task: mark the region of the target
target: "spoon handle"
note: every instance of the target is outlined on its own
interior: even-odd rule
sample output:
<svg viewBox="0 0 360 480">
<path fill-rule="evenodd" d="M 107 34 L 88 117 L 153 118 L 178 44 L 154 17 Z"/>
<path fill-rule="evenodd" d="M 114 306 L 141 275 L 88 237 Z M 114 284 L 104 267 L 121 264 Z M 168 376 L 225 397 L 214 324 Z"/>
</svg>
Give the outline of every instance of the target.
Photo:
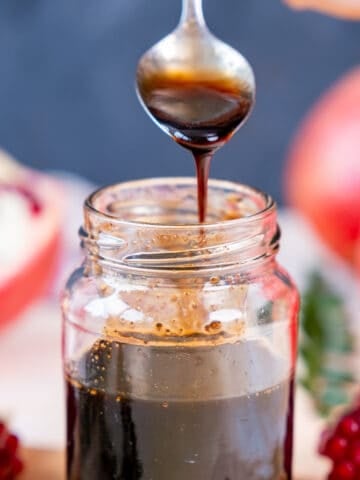
<svg viewBox="0 0 360 480">
<path fill-rule="evenodd" d="M 200 27 L 204 27 L 205 23 L 202 6 L 202 0 L 182 0 L 182 12 L 180 22 L 181 27 L 186 25 L 193 26 L 195 25 Z"/>
</svg>

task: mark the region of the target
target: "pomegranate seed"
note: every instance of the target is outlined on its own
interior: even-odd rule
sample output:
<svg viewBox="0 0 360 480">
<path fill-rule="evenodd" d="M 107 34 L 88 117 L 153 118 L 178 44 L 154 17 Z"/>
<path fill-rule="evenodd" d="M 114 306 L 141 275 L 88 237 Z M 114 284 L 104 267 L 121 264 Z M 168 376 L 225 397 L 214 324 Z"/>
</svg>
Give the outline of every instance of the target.
<svg viewBox="0 0 360 480">
<path fill-rule="evenodd" d="M 356 440 L 355 442 L 351 444 L 349 448 L 348 457 L 352 462 L 359 470 L 360 466 L 360 440 Z"/>
<path fill-rule="evenodd" d="M 23 464 L 17 456 L 17 451 L 19 443 L 18 438 L 14 435 L 9 433 L 4 423 L 0 422 L 0 440 L 1 444 L 0 449 L 0 480 L 14 480 L 17 475 L 23 470 Z"/>
<path fill-rule="evenodd" d="M 23 464 L 21 460 L 16 457 L 13 461 L 13 474 L 16 475 L 20 474 L 23 470 Z"/>
<path fill-rule="evenodd" d="M 345 416 L 340 422 L 337 430 L 347 438 L 355 437 L 359 432 L 360 430 L 360 426 L 356 419 L 351 416 Z"/>
<path fill-rule="evenodd" d="M 351 413 L 351 416 L 358 424 L 360 427 L 360 407 L 357 407 L 357 409 Z"/>
<path fill-rule="evenodd" d="M 335 465 L 334 468 L 330 475 L 330 479 L 332 480 L 332 478 L 338 480 L 356 480 L 356 470 L 354 466 L 351 462 L 347 461 L 343 461 Z"/>
<path fill-rule="evenodd" d="M 6 451 L 2 450 L 0 454 L 0 479 L 7 478 L 7 477 L 11 472 L 12 463 L 12 459 L 11 457 Z"/>
<path fill-rule="evenodd" d="M 325 453 L 326 456 L 335 461 L 342 460 L 345 456 L 348 445 L 348 443 L 347 439 L 343 437 L 339 437 L 335 436 L 335 437 L 329 439 L 326 446 Z"/>
<path fill-rule="evenodd" d="M 11 460 L 11 454 L 5 449 L 1 449 L 0 452 L 0 467 L 4 465 L 7 465 Z"/>
<path fill-rule="evenodd" d="M 14 455 L 18 447 L 19 442 L 17 437 L 15 435 L 11 434 L 10 434 L 7 439 L 5 444 L 5 448 L 9 454 Z"/>
<path fill-rule="evenodd" d="M 320 454 L 329 457 L 333 462 L 333 471 L 328 475 L 328 480 L 360 480 L 360 397 L 354 403 L 353 408 L 340 418 L 337 425 L 326 429 L 322 435 L 319 450 Z"/>
<path fill-rule="evenodd" d="M 4 446 L 7 438 L 8 433 L 6 428 L 4 424 L 2 423 L 0 423 L 0 449 L 5 447 Z"/>
<path fill-rule="evenodd" d="M 0 467 L 0 479 L 8 480 L 12 480 L 12 476 L 10 468 L 2 469 L 4 468 Z"/>
</svg>

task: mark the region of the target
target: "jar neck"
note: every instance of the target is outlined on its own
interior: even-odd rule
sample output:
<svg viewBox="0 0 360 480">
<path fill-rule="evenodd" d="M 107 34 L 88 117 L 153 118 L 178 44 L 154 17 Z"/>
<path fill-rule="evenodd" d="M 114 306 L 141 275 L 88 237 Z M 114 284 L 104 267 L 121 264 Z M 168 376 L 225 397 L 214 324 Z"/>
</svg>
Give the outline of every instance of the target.
<svg viewBox="0 0 360 480">
<path fill-rule="evenodd" d="M 106 187 L 96 192 L 87 199 L 84 209 L 84 226 L 80 231 L 83 245 L 87 252 L 88 259 L 96 265 L 114 270 L 130 270 L 135 273 L 159 275 L 159 271 L 169 275 L 199 274 L 199 272 L 212 272 L 251 267 L 267 263 L 273 258 L 279 247 L 280 234 L 277 224 L 275 204 L 270 197 L 259 191 L 246 186 L 230 182 L 213 180 L 209 181 L 209 202 L 207 219 L 209 223 L 197 224 L 197 208 L 196 183 L 194 179 L 174 178 L 164 178 L 130 182 Z"/>
</svg>

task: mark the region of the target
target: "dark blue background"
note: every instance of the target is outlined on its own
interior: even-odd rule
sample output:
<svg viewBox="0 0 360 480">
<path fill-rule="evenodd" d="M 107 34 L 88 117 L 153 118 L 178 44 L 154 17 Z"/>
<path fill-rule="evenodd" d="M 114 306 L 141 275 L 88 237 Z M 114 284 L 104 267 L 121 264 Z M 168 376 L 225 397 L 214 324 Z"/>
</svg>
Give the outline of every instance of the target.
<svg viewBox="0 0 360 480">
<path fill-rule="evenodd" d="M 180 11 L 180 0 L 0 0 L 0 144 L 26 164 L 39 168 L 66 169 L 81 174 L 98 183 L 106 183 L 139 177 L 193 174 L 193 165 L 188 153 L 178 147 L 152 124 L 139 105 L 134 92 L 134 74 L 139 55 L 176 26 Z M 219 153 L 213 163 L 212 176 L 246 182 L 264 189 L 280 200 L 282 167 L 291 136 L 304 113 L 321 92 L 345 71 L 359 61 L 360 43 L 360 24 L 340 21 L 309 13 L 296 13 L 288 9 L 278 0 L 204 0 L 205 15 L 210 26 L 217 35 L 241 51 L 253 65 L 257 78 L 258 90 L 257 105 L 252 117 L 240 133 Z"/>
</svg>

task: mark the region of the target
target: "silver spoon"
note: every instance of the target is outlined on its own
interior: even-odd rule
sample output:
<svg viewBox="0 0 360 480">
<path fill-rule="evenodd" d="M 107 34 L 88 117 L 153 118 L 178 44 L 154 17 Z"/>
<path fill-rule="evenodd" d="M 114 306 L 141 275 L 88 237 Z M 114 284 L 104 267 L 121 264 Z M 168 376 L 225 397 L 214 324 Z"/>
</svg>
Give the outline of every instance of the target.
<svg viewBox="0 0 360 480">
<path fill-rule="evenodd" d="M 175 30 L 155 45 L 142 56 L 138 64 L 136 80 L 138 96 L 144 108 L 158 126 L 184 147 L 194 150 L 205 150 L 213 152 L 227 141 L 244 122 L 253 107 L 255 95 L 255 82 L 252 68 L 243 56 L 233 48 L 216 38 L 207 28 L 202 11 L 202 0 L 183 0 L 182 14 L 179 24 Z"/>
</svg>

